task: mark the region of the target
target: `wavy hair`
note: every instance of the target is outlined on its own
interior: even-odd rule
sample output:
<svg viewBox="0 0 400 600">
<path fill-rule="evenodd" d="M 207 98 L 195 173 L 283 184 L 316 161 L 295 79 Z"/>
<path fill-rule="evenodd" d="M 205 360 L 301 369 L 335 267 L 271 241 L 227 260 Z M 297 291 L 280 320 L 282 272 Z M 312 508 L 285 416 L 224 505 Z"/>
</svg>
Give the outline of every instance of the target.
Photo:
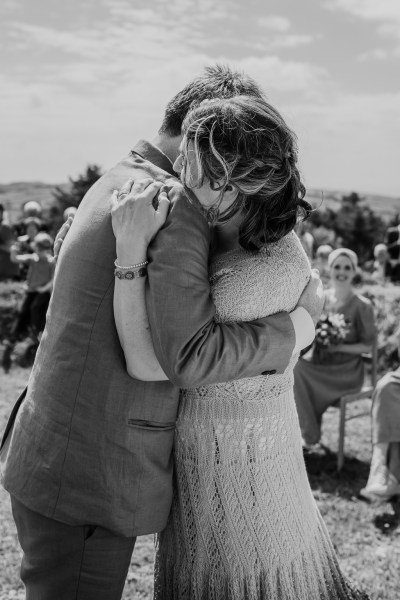
<svg viewBox="0 0 400 600">
<path fill-rule="evenodd" d="M 239 230 L 239 243 L 246 250 L 254 251 L 279 240 L 294 228 L 299 218 L 307 218 L 312 210 L 311 205 L 304 200 L 305 190 L 297 165 L 298 154 L 296 137 L 277 110 L 263 99 L 249 96 L 238 96 L 228 99 L 206 100 L 189 112 L 183 123 L 184 142 L 187 154 L 189 142 L 192 142 L 197 162 L 198 178 L 195 187 L 200 187 L 206 179 L 210 181 L 212 189 L 221 190 L 220 199 L 228 185 L 237 189 L 238 195 L 231 207 L 218 218 L 218 222 L 225 222 L 241 211 L 242 220 Z"/>
<path fill-rule="evenodd" d="M 198 105 L 203 101 L 207 99 L 218 98 L 229 98 L 234 96 L 243 95 L 254 96 L 260 98 L 264 97 L 263 91 L 254 80 L 244 73 L 233 69 L 226 65 L 216 64 L 205 67 L 202 73 L 191 81 L 169 101 L 166 107 L 162 124 L 159 133 L 171 136 L 178 136 L 181 134 L 182 124 L 189 110 L 193 107 Z"/>
</svg>

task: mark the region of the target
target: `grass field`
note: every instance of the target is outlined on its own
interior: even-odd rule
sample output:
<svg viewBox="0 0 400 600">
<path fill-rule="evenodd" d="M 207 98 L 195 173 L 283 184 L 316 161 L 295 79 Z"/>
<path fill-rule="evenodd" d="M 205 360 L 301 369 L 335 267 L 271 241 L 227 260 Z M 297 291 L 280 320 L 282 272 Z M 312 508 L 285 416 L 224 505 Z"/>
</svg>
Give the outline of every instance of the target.
<svg viewBox="0 0 400 600">
<path fill-rule="evenodd" d="M 336 471 L 336 455 L 338 412 L 331 408 L 325 417 L 323 442 L 327 452 L 307 458 L 307 468 L 312 489 L 336 549 L 343 572 L 357 584 L 369 593 L 371 600 L 400 600 L 400 501 L 393 502 L 375 506 L 362 501 L 358 496 L 360 488 L 364 486 L 368 475 L 370 456 L 370 419 L 366 417 L 350 421 L 347 426 L 345 467 L 339 475 Z M 20 556 L 15 528 L 11 515 L 8 496 L 0 487 L 0 600 L 24 599 L 24 591 L 18 577 Z M 152 596 L 153 536 L 139 538 L 133 556 L 124 593 L 123 600 L 150 600 Z M 0 372 L 0 431 L 4 430 L 8 415 L 16 398 L 25 385 L 29 376 L 29 370 L 16 367 L 7 376 Z M 354 411 L 360 408 L 354 405 L 350 409 Z"/>
</svg>

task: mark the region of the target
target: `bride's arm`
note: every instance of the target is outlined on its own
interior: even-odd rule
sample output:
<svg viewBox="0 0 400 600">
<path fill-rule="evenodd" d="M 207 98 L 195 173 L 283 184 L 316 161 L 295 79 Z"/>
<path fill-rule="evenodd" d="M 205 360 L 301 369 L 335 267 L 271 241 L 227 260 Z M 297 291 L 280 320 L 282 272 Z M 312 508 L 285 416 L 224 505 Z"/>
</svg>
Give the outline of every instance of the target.
<svg viewBox="0 0 400 600">
<path fill-rule="evenodd" d="M 137 276 L 132 279 L 115 277 L 114 300 L 114 315 L 119 338 L 125 356 L 127 371 L 132 378 L 148 381 L 156 381 L 168 379 L 160 365 L 154 351 L 146 307 L 146 277 Z M 117 259 L 116 264 L 126 268 L 119 271 L 125 274 L 128 266 L 137 265 L 146 261 L 148 244 L 163 224 L 168 213 L 169 203 L 167 195 L 161 192 L 159 196 L 159 206 L 157 211 L 149 211 L 148 207 L 156 193 L 162 185 L 149 179 L 134 184 L 132 191 L 135 195 L 135 203 L 129 202 L 129 192 L 132 181 L 122 188 L 119 197 L 126 195 L 121 201 L 115 191 L 112 198 L 112 224 L 116 240 Z M 144 230 L 148 233 L 146 237 L 140 235 Z"/>
<path fill-rule="evenodd" d="M 116 278 L 114 292 L 114 316 L 119 339 L 124 352 L 127 371 L 130 376 L 136 379 L 148 381 L 158 381 L 168 379 L 155 356 L 145 302 L 146 277 L 139 277 L 132 280 L 120 279 Z M 118 264 L 130 264 L 122 261 L 122 255 L 118 253 Z M 135 261 L 140 257 L 138 253 L 137 257 L 133 257 Z"/>
</svg>

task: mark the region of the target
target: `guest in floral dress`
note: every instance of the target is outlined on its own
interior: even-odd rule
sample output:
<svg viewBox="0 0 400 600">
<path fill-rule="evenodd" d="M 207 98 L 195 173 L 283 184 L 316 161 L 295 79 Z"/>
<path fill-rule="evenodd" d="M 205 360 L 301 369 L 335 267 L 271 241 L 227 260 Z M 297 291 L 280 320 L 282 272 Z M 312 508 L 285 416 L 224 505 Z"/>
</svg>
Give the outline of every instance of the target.
<svg viewBox="0 0 400 600">
<path fill-rule="evenodd" d="M 361 390 L 364 379 L 364 368 L 361 354 L 371 352 L 376 333 L 372 304 L 368 299 L 355 292 L 352 283 L 358 264 L 357 254 L 346 248 L 339 248 L 330 253 L 328 261 L 331 273 L 331 288 L 326 291 L 325 313 L 334 313 L 343 315 L 348 327 L 347 333 L 343 342 L 315 352 L 315 346 L 299 360 L 294 370 L 294 390 L 304 447 L 308 449 L 320 441 L 322 416 L 327 409 L 345 393 Z"/>
</svg>

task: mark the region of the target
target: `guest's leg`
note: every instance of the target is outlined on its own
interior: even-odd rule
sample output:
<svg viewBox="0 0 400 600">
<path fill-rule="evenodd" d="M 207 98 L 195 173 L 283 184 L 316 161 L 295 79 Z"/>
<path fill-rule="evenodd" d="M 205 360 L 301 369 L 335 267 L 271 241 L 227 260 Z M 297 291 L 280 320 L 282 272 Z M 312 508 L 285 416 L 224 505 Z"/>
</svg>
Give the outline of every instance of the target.
<svg viewBox="0 0 400 600">
<path fill-rule="evenodd" d="M 302 361 L 299 361 L 294 370 L 294 394 L 297 411 L 303 442 L 308 445 L 312 445 L 319 442 L 321 435 L 321 414 L 316 410 L 313 395 L 312 382 L 306 371 L 307 365 L 303 366 Z"/>
<path fill-rule="evenodd" d="M 398 482 L 400 482 L 400 442 L 391 442 L 389 445 L 389 449 L 388 466 L 390 473 L 395 477 Z"/>
<path fill-rule="evenodd" d="M 389 443 L 383 443 L 374 443 L 372 454 L 370 470 L 366 488 L 371 489 L 377 486 L 385 486 L 388 474 L 387 462 Z"/>
<path fill-rule="evenodd" d="M 29 325 L 30 315 L 30 309 L 31 305 L 35 298 L 37 294 L 36 292 L 27 292 L 25 297 L 23 300 L 15 322 L 11 330 L 11 338 L 14 342 L 19 338 L 26 333 Z"/>
<path fill-rule="evenodd" d="M 12 363 L 11 357 L 16 343 L 20 337 L 28 331 L 30 306 L 33 300 L 34 296 L 32 293 L 27 293 L 23 299 L 21 307 L 13 324 L 8 338 L 4 342 L 4 346 L 5 346 L 2 359 L 2 367 L 6 373 L 10 370 Z"/>
<path fill-rule="evenodd" d="M 136 538 L 125 538 L 103 528 L 95 526 L 72 526 L 50 519 L 30 510 L 11 496 L 13 513 L 23 554 L 21 569 L 21 578 L 26 588 L 26 600 L 120 600 L 123 590 Z"/>
<path fill-rule="evenodd" d="M 47 311 L 50 300 L 50 292 L 45 292 L 43 293 L 38 293 L 30 307 L 30 325 L 34 334 L 37 335 L 44 330 L 46 318 Z"/>
<path fill-rule="evenodd" d="M 400 452 L 399 429 L 399 393 L 400 387 L 395 373 L 388 373 L 378 382 L 373 395 L 372 418 L 372 430 L 373 450 L 370 471 L 366 487 L 359 491 L 361 495 L 371 500 L 386 500 L 400 493 Z"/>
</svg>

